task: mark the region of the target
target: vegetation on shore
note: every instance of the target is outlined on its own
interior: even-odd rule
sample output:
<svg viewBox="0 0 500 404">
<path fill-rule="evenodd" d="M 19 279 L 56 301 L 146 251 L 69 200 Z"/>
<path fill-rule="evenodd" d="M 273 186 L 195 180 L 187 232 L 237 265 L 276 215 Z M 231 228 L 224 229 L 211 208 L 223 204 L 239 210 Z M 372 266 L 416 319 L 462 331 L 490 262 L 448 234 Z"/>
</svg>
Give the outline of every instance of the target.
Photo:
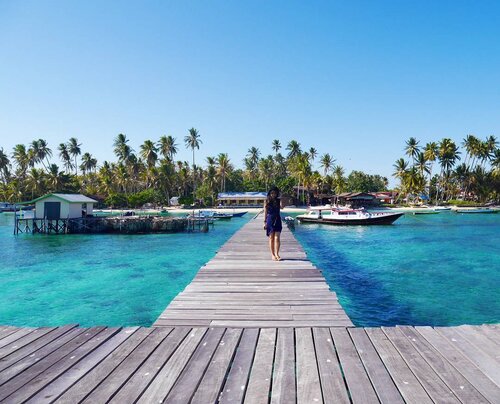
<svg viewBox="0 0 500 404">
<path fill-rule="evenodd" d="M 207 205 L 214 205 L 218 192 L 237 191 L 264 191 L 274 183 L 286 194 L 296 197 L 302 203 L 308 203 L 308 190 L 324 195 L 348 192 L 378 192 L 387 190 L 388 179 L 379 175 L 372 175 L 354 170 L 347 176 L 342 166 L 338 165 L 330 153 L 319 154 L 313 146 L 306 150 L 294 139 L 283 145 L 277 138 L 270 144 L 272 153 L 264 156 L 257 147 L 249 147 L 241 169 L 237 167 L 226 152 L 207 157 L 204 164 L 196 164 L 196 152 L 203 143 L 198 130 L 190 128 L 183 140 L 184 146 L 192 152 L 192 162 L 175 160 L 180 146 L 173 136 L 161 136 L 158 141 L 145 140 L 136 152 L 129 144 L 129 139 L 123 134 L 116 135 L 113 142 L 113 150 L 116 160 L 99 162 L 88 152 L 82 153 L 82 144 L 74 137 L 52 149 L 44 139 L 33 140 L 29 145 L 17 144 L 10 153 L 0 147 L 0 200 L 11 202 L 28 201 L 49 192 L 78 192 L 96 197 L 111 207 L 137 207 L 147 203 L 167 205 L 171 196 L 180 196 L 181 203 L 193 203 L 193 197 Z M 400 158 L 394 165 L 394 177 L 399 180 L 399 200 L 410 202 L 428 194 L 433 201 L 442 202 L 458 199 L 475 202 L 498 201 L 500 192 L 500 151 L 496 138 L 492 136 L 483 141 L 469 134 L 463 141 L 464 154 L 451 138 L 428 143 L 422 148 L 414 137 L 406 142 L 405 153 L 410 161 Z"/>
<path fill-rule="evenodd" d="M 463 152 L 452 139 L 445 138 L 438 142 L 428 142 L 423 148 L 413 136 L 406 142 L 405 153 L 410 159 L 410 163 L 403 158 L 398 159 L 393 166 L 394 170 L 393 176 L 399 180 L 400 197 L 409 201 L 418 199 L 423 195 L 436 203 L 445 202 L 451 202 L 455 200 L 477 202 L 498 201 L 500 197 L 500 152 L 497 139 L 492 135 L 483 141 L 472 135 L 467 135 L 462 143 Z"/>
</svg>

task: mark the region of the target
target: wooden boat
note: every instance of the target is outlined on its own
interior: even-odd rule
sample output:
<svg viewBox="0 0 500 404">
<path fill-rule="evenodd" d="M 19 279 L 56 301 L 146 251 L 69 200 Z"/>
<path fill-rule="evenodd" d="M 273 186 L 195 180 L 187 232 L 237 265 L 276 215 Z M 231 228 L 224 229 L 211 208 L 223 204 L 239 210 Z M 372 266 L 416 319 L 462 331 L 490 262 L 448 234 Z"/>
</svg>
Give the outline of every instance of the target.
<svg viewBox="0 0 500 404">
<path fill-rule="evenodd" d="M 345 209 L 333 208 L 325 215 L 322 210 L 314 209 L 310 211 L 306 214 L 297 216 L 297 220 L 302 223 L 317 223 L 335 225 L 387 225 L 391 224 L 405 214 L 402 212 L 368 212 L 362 209 Z"/>
<path fill-rule="evenodd" d="M 221 213 L 214 211 L 205 210 L 201 210 L 197 212 L 198 213 L 188 215 L 188 218 L 203 219 L 213 219 L 224 220 L 228 220 L 232 219 L 233 215 L 234 214 L 228 213 Z"/>
<path fill-rule="evenodd" d="M 240 217 L 244 216 L 244 215 L 249 212 L 245 211 L 244 212 L 240 212 L 234 213 L 233 212 L 232 217 Z"/>
</svg>

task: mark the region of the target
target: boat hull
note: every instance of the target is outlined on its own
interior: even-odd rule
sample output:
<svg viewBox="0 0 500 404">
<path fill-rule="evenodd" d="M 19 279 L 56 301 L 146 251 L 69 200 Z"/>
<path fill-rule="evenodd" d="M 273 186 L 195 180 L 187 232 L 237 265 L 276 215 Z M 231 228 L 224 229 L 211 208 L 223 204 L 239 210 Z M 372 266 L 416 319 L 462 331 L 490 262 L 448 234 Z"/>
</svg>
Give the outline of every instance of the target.
<svg viewBox="0 0 500 404">
<path fill-rule="evenodd" d="M 334 225 L 389 225 L 395 222 L 399 218 L 405 214 L 403 213 L 393 213 L 395 214 L 375 216 L 359 219 L 353 219 L 331 218 L 323 216 L 323 218 L 319 218 L 297 217 L 298 221 L 302 223 L 316 223 Z"/>
</svg>

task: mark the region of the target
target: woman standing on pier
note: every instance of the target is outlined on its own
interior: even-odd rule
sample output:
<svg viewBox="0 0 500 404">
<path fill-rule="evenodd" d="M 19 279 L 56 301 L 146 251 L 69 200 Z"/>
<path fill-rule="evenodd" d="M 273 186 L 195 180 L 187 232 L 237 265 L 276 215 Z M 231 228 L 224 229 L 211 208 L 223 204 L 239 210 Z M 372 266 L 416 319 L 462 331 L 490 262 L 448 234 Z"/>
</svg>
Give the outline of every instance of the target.
<svg viewBox="0 0 500 404">
<path fill-rule="evenodd" d="M 269 245 L 273 260 L 280 261 L 281 259 L 279 254 L 280 246 L 280 236 L 282 229 L 282 224 L 280 212 L 280 190 L 276 187 L 272 187 L 267 194 L 264 210 L 264 228 L 269 239 Z"/>
</svg>

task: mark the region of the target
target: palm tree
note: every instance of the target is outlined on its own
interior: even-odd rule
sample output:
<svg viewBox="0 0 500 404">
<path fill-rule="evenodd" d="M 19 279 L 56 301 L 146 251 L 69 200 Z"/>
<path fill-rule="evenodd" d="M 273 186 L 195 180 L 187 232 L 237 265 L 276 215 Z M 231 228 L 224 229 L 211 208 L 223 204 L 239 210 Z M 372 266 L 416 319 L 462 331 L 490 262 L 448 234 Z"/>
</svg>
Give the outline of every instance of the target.
<svg viewBox="0 0 500 404">
<path fill-rule="evenodd" d="M 248 157 L 250 164 L 254 167 L 256 167 L 260 157 L 260 153 L 259 149 L 255 147 L 251 147 L 248 151 L 247 157 Z"/>
<path fill-rule="evenodd" d="M 141 157 L 145 160 L 148 167 L 150 169 L 155 166 L 158 158 L 157 152 L 158 150 L 155 145 L 151 140 L 146 140 L 140 147 L 140 153 Z"/>
<path fill-rule="evenodd" d="M 414 137 L 410 137 L 410 139 L 406 142 L 405 153 L 415 161 L 419 153 L 419 148 L 418 146 L 419 142 Z"/>
<path fill-rule="evenodd" d="M 61 188 L 63 181 L 63 175 L 64 173 L 59 171 L 59 167 L 55 164 L 51 164 L 48 169 L 47 179 L 47 183 L 50 187 L 50 191 L 55 192 L 56 192 L 62 189 Z"/>
<path fill-rule="evenodd" d="M 415 161 L 415 165 L 418 169 L 421 175 L 421 176 L 425 178 L 424 173 L 429 175 L 430 171 L 430 167 L 424 153 L 419 152 L 416 157 Z"/>
<path fill-rule="evenodd" d="M 287 156 L 288 159 L 290 159 L 297 156 L 301 153 L 300 143 L 294 140 L 291 140 L 288 144 L 286 148 L 289 152 Z"/>
<path fill-rule="evenodd" d="M 117 135 L 117 136 L 114 140 L 113 144 L 114 148 L 114 152 L 117 157 L 118 157 L 119 163 L 123 163 L 127 162 L 132 152 L 132 151 L 131 147 L 127 144 L 129 141 L 124 134 L 121 133 Z"/>
<path fill-rule="evenodd" d="M 202 142 L 200 138 L 200 136 L 198 132 L 199 131 L 194 128 L 190 128 L 192 129 L 189 129 L 189 134 L 185 136 L 184 140 L 185 142 L 186 148 L 192 148 L 193 160 L 193 195 L 194 195 L 196 191 L 195 168 L 195 148 L 199 150 L 199 147 Z"/>
<path fill-rule="evenodd" d="M 425 145 L 424 150 L 424 159 L 431 163 L 429 167 L 429 185 L 428 183 L 429 189 L 429 197 L 430 195 L 430 183 L 432 178 L 432 174 L 433 164 L 437 158 L 438 156 L 439 150 L 438 146 L 436 142 L 429 142 Z"/>
<path fill-rule="evenodd" d="M 313 147 L 312 146 L 309 150 L 309 155 L 311 162 L 315 162 L 314 161 L 317 156 L 317 150 Z"/>
<path fill-rule="evenodd" d="M 92 172 L 91 171 L 96 168 L 97 164 L 97 160 L 91 156 L 93 155 L 87 152 L 82 155 L 82 156 L 80 168 L 85 176 L 86 173 Z"/>
<path fill-rule="evenodd" d="M 177 144 L 175 143 L 176 139 L 171 136 L 162 136 L 159 141 L 158 145 L 160 153 L 164 156 L 163 157 L 168 159 L 173 162 L 174 158 L 174 157 L 178 150 L 177 148 Z"/>
<path fill-rule="evenodd" d="M 227 153 L 220 153 L 217 157 L 216 161 L 217 165 L 216 172 L 219 177 L 221 181 L 221 191 L 225 193 L 226 185 L 226 181 L 227 175 L 231 172 L 233 168 L 231 164 Z"/>
<path fill-rule="evenodd" d="M 68 148 L 68 146 L 64 143 L 60 143 L 58 147 L 59 152 L 59 156 L 64 165 L 65 169 L 69 173 L 72 168 L 73 170 L 73 165 L 70 154 Z"/>
<path fill-rule="evenodd" d="M 37 197 L 43 194 L 45 189 L 44 184 L 44 172 L 41 170 L 35 168 L 31 168 L 29 172 L 26 180 L 26 184 L 27 188 L 31 190 L 31 197 L 32 201 L 36 196 Z"/>
<path fill-rule="evenodd" d="M 78 166 L 77 157 L 81 154 L 81 150 L 80 148 L 81 144 L 79 144 L 77 139 L 75 137 L 71 137 L 69 140 L 68 145 L 68 151 L 69 153 L 74 159 L 75 175 L 78 175 L 78 170 L 77 172 Z"/>
<path fill-rule="evenodd" d="M 25 174 L 27 169 L 30 164 L 30 158 L 24 144 L 18 144 L 14 146 L 13 150 L 12 157 L 16 163 L 16 165 L 19 171 L 21 177 L 24 177 Z"/>
<path fill-rule="evenodd" d="M 327 176 L 328 172 L 329 173 L 333 166 L 333 164 L 335 161 L 330 155 L 329 153 L 325 153 L 320 159 L 320 166 L 323 168 L 324 172 L 324 176 Z"/>
<path fill-rule="evenodd" d="M 2 181 L 6 183 L 8 179 L 8 172 L 10 164 L 10 161 L 6 153 L 5 153 L 3 148 L 0 148 L 0 172 L 2 175 Z"/>
<path fill-rule="evenodd" d="M 33 165 L 37 163 L 42 163 L 43 167 L 48 171 L 48 166 L 46 166 L 44 160 L 47 159 L 47 163 L 50 164 L 48 158 L 52 156 L 52 152 L 47 143 L 44 139 L 33 140 L 30 146 L 29 152 L 32 162 L 31 164 Z"/>
<path fill-rule="evenodd" d="M 333 176 L 335 188 L 334 191 L 337 195 L 342 193 L 346 191 L 347 183 L 345 176 L 344 178 L 345 172 L 345 171 L 343 167 L 339 165 L 338 165 L 334 167 Z"/>
<path fill-rule="evenodd" d="M 267 158 L 264 158 L 260 160 L 258 165 L 260 178 L 264 181 L 266 193 L 268 190 L 269 185 L 273 172 L 273 160 L 272 156 L 268 156 Z"/>
<path fill-rule="evenodd" d="M 440 163 L 441 167 L 441 178 L 442 182 L 441 197 L 443 199 L 446 190 L 448 186 L 448 181 L 450 177 L 450 172 L 451 168 L 455 165 L 456 161 L 460 159 L 460 153 L 455 143 L 451 139 L 445 138 L 439 144 L 439 150 L 438 159 Z"/>
<path fill-rule="evenodd" d="M 274 139 L 272 142 L 272 148 L 276 155 L 278 153 L 281 148 L 281 144 L 279 140 L 278 139 Z"/>
<path fill-rule="evenodd" d="M 462 145 L 466 151 L 465 164 L 467 164 L 468 160 L 473 156 L 475 155 L 475 152 L 477 148 L 477 145 L 479 141 L 474 135 L 470 134 L 466 136 L 467 137 L 463 140 Z"/>
</svg>

